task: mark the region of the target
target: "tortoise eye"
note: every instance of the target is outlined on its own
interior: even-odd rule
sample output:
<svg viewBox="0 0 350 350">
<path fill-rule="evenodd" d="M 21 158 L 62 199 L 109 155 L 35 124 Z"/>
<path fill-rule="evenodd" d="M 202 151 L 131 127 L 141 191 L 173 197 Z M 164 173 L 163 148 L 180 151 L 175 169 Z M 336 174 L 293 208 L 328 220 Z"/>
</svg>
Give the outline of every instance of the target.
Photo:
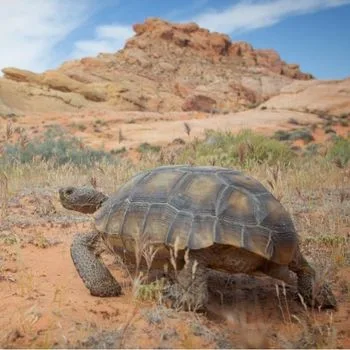
<svg viewBox="0 0 350 350">
<path fill-rule="evenodd" d="M 66 194 L 69 195 L 71 195 L 73 193 L 73 189 L 70 188 L 66 190 Z"/>
</svg>

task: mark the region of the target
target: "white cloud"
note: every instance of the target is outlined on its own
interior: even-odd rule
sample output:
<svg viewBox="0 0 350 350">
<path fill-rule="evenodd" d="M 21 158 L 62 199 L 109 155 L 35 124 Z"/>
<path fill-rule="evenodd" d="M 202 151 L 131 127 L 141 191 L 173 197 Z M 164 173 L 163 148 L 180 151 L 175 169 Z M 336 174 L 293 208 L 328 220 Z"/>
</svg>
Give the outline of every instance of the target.
<svg viewBox="0 0 350 350">
<path fill-rule="evenodd" d="M 0 46 L 1 50 L 0 59 L 0 69 L 9 66 L 36 71 L 42 71 L 58 63 L 54 50 L 55 46 L 84 21 L 86 20 L 89 12 L 91 11 L 90 0 L 77 0 L 73 1 L 69 0 L 5 0 L 1 3 L 0 20 L 1 25 L 0 38 Z"/>
<path fill-rule="evenodd" d="M 241 1 L 237 4 L 221 11 L 211 10 L 198 15 L 193 20 L 203 27 L 215 31 L 228 33 L 243 32 L 273 25 L 290 16 L 300 15 L 315 12 L 323 9 L 350 4 L 350 0 L 262 0 L 252 0 L 250 1 Z"/>
<path fill-rule="evenodd" d="M 114 25 L 104 25 L 96 27 L 95 32 L 95 38 L 90 40 L 81 40 L 74 43 L 75 48 L 71 55 L 72 57 L 77 58 L 85 57 L 90 56 L 95 56 L 101 52 L 107 52 L 112 53 L 117 51 L 123 47 L 126 40 L 130 38 L 133 34 L 132 26 Z"/>
</svg>

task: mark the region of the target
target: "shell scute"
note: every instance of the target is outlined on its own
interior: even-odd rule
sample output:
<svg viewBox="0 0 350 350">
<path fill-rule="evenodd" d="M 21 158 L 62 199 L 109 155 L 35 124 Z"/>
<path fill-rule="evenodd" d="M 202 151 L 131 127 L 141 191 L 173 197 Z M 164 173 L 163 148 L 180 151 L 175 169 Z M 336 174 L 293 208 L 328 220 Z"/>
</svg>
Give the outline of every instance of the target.
<svg viewBox="0 0 350 350">
<path fill-rule="evenodd" d="M 218 220 L 216 223 L 215 234 L 215 242 L 220 244 L 224 244 L 231 245 L 238 247 L 242 247 L 243 245 L 243 240 L 242 231 L 243 227 L 231 221 L 222 220 Z"/>
<path fill-rule="evenodd" d="M 218 171 L 218 176 L 223 179 L 226 183 L 231 184 L 232 184 L 237 187 L 256 194 L 265 193 L 269 193 L 267 189 L 258 181 L 250 177 L 238 172 L 234 171 L 230 171 L 226 172 L 222 171 Z"/>
<path fill-rule="evenodd" d="M 226 186 L 213 174 L 207 173 L 201 174 L 189 173 L 175 190 L 169 202 L 172 205 L 179 210 L 188 211 L 194 214 L 198 213 L 216 216 L 216 209 L 217 199 L 220 193 Z"/>
<path fill-rule="evenodd" d="M 191 231 L 192 223 L 193 218 L 191 214 L 184 212 L 178 212 L 174 222 L 172 224 L 168 233 L 166 240 L 166 244 L 170 246 L 174 247 L 176 242 L 176 248 L 180 250 L 187 248 L 188 245 L 189 235 Z"/>
<path fill-rule="evenodd" d="M 255 203 L 253 198 L 247 193 L 235 187 L 231 186 L 226 189 L 220 202 L 216 213 L 219 219 L 228 220 L 243 225 L 253 225 L 257 224 L 257 220 L 255 214 Z"/>
<path fill-rule="evenodd" d="M 178 211 L 168 205 L 158 204 L 152 204 L 148 212 L 145 224 L 144 230 L 144 234 L 152 238 L 152 242 L 157 243 L 164 243 L 166 240 L 168 235 L 169 229 L 174 222 L 176 218 Z"/>
<path fill-rule="evenodd" d="M 214 216 L 210 216 L 196 215 L 193 219 L 191 233 L 188 242 L 188 249 L 200 249 L 208 247 L 212 245 L 214 239 L 213 234 L 215 229 L 216 219 Z"/>
<path fill-rule="evenodd" d="M 148 213 L 149 205 L 146 203 L 130 203 L 126 212 L 121 232 L 121 236 L 127 236 L 137 238 L 141 236 L 143 232 L 144 225 L 147 213 Z"/>
<path fill-rule="evenodd" d="M 165 170 L 158 172 L 152 172 L 147 176 L 146 176 L 138 182 L 130 197 L 130 201 L 135 202 L 141 202 L 141 201 L 157 203 L 166 203 L 168 199 L 169 195 L 174 187 L 185 174 L 179 170 L 167 171 Z"/>
</svg>

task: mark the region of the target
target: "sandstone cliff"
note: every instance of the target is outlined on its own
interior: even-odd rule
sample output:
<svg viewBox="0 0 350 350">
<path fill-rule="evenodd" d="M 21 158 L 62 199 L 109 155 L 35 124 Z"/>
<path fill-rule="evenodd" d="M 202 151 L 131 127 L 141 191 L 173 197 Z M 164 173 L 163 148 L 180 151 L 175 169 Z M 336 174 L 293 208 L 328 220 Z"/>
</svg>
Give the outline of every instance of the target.
<svg viewBox="0 0 350 350">
<path fill-rule="evenodd" d="M 222 112 L 243 110 L 254 106 L 277 94 L 284 88 L 296 80 L 310 80 L 313 76 L 301 72 L 298 65 L 285 63 L 274 50 L 256 50 L 246 42 L 231 42 L 228 36 L 203 29 L 194 23 L 182 24 L 174 24 L 157 19 L 148 19 L 142 24 L 134 25 L 135 36 L 128 41 L 123 49 L 113 54 L 100 54 L 94 58 L 87 58 L 66 62 L 56 70 L 50 70 L 40 74 L 13 68 L 3 68 L 4 77 L 0 79 L 0 111 L 16 110 L 26 112 L 72 111 L 88 108 L 139 111 L 186 111 L 197 110 L 207 112 Z"/>
</svg>

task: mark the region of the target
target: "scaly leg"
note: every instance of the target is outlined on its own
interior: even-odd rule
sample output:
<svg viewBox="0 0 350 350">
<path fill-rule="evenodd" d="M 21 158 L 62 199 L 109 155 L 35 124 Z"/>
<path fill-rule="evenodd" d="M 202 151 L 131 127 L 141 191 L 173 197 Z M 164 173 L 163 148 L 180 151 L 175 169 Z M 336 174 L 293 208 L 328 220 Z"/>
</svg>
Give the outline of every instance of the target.
<svg viewBox="0 0 350 350">
<path fill-rule="evenodd" d="M 336 300 L 328 284 L 323 282 L 317 282 L 315 278 L 316 276 L 315 270 L 311 267 L 305 258 L 299 250 L 295 253 L 295 257 L 289 266 L 290 270 L 297 274 L 298 282 L 298 290 L 300 294 L 303 298 L 305 302 L 309 305 L 313 307 L 332 308 L 336 308 L 337 304 Z"/>
<path fill-rule="evenodd" d="M 96 232 L 85 234 L 76 234 L 71 245 L 71 256 L 75 266 L 86 287 L 90 290 L 91 295 L 103 297 L 118 296 L 121 294 L 121 287 L 104 264 L 96 255 L 95 249 L 97 241 L 100 237 L 100 234 Z"/>
</svg>

